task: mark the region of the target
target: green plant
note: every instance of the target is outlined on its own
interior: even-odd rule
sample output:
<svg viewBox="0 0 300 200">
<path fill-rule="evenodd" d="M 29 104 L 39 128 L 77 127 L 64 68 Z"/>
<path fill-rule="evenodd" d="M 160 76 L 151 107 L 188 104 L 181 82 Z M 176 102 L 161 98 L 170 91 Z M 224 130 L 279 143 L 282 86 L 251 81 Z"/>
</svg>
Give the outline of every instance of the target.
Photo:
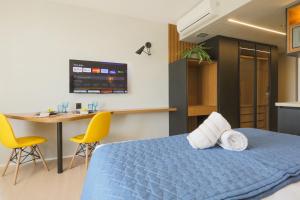
<svg viewBox="0 0 300 200">
<path fill-rule="evenodd" d="M 201 61 L 206 61 L 210 62 L 212 61 L 209 54 L 208 54 L 206 50 L 210 48 L 204 46 L 204 44 L 201 44 L 197 45 L 197 46 L 186 50 L 182 53 L 182 57 L 185 58 L 194 58 L 199 59 L 199 63 L 203 62 Z"/>
</svg>

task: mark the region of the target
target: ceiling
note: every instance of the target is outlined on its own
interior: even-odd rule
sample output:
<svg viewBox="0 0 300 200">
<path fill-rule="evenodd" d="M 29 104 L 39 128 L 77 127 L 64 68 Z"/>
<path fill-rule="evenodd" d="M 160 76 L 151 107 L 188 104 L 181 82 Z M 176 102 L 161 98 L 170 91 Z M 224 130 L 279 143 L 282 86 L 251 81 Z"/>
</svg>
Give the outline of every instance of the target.
<svg viewBox="0 0 300 200">
<path fill-rule="evenodd" d="M 197 35 L 202 32 L 207 33 L 211 36 L 220 35 L 265 43 L 279 46 L 279 47 L 282 52 L 285 48 L 285 36 L 275 34 L 253 29 L 230 23 L 226 19 L 231 18 L 261 26 L 285 32 L 285 8 L 297 0 L 252 0 L 251 2 L 226 16 L 210 24 L 191 36 L 185 39 L 186 41 L 195 42 L 199 42 L 202 40 L 195 35 Z M 165 23 L 176 23 L 180 17 L 192 9 L 195 5 L 199 4 L 202 0 L 123 0 L 48 0 L 50 1 L 89 8 L 115 14 L 137 18 Z"/>
<path fill-rule="evenodd" d="M 273 29 L 284 32 L 286 32 L 285 23 L 286 18 L 285 9 L 287 6 L 295 2 L 295 0 L 252 0 L 251 2 L 216 21 L 210 24 L 191 36 L 185 39 L 186 41 L 197 42 L 201 41 L 202 39 L 196 37 L 200 33 L 206 33 L 210 35 L 208 36 L 221 35 L 253 41 L 262 43 L 271 44 L 278 46 L 281 52 L 285 51 L 286 36 L 280 35 L 259 30 L 231 23 L 227 21 L 230 18 L 242 21 L 248 23 Z"/>
<path fill-rule="evenodd" d="M 49 0 L 51 1 L 84 7 L 104 11 L 110 13 L 122 15 L 137 18 L 154 21 L 166 23 L 173 23 L 175 24 L 177 20 L 196 5 L 200 3 L 203 0 L 140 0 L 81 0 Z"/>
</svg>

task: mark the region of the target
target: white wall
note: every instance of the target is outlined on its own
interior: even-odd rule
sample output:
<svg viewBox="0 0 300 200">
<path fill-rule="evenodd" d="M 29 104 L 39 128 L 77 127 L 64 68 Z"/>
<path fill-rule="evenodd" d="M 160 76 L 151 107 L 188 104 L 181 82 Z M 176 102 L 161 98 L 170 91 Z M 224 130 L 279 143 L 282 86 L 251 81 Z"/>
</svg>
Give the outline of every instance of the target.
<svg viewBox="0 0 300 200">
<path fill-rule="evenodd" d="M 297 81 L 296 78 L 296 71 L 297 65 L 296 58 L 294 57 L 287 56 L 283 54 L 279 56 L 278 69 L 278 101 L 281 102 L 297 101 L 296 90 Z"/>
<path fill-rule="evenodd" d="M 96 100 L 105 104 L 105 108 L 135 108 L 168 106 L 168 61 L 167 24 L 156 23 L 122 16 L 113 15 L 83 8 L 69 6 L 62 4 L 36 0 L 0 0 L 0 58 L 1 62 L 0 69 L 0 112 L 4 113 L 19 112 L 29 112 L 45 110 L 49 107 L 54 107 L 63 101 L 87 103 Z M 101 61 L 121 62 L 128 63 L 128 94 L 85 95 L 75 94 L 69 94 L 68 82 L 69 70 L 68 59 L 77 59 Z M 156 114 L 146 114 L 113 116 L 111 133 L 106 142 L 123 140 L 162 137 L 168 135 L 168 113 L 160 113 Z M 11 120 L 16 136 L 38 135 L 49 138 L 49 142 L 41 147 L 47 158 L 56 157 L 56 125 L 40 124 Z M 64 123 L 64 156 L 72 154 L 75 147 L 67 138 L 84 132 L 88 121 Z M 147 41 L 153 42 L 152 56 L 136 55 L 134 52 Z M 0 163 L 4 162 L 9 154 L 8 150 L 0 146 Z"/>
</svg>

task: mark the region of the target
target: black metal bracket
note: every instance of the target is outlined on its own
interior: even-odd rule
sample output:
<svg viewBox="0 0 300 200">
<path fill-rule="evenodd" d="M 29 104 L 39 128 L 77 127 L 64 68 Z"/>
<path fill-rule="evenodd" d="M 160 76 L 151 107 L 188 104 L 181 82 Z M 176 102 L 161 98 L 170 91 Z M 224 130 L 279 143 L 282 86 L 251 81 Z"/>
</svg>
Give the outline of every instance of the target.
<svg viewBox="0 0 300 200">
<path fill-rule="evenodd" d="M 34 146 L 22 148 L 17 148 L 13 150 L 13 154 L 11 158 L 10 157 L 10 162 L 17 164 L 18 156 L 19 152 L 21 151 L 20 165 L 23 164 L 30 162 L 35 161 L 35 159 L 41 159 L 36 149 L 37 147 L 36 145 Z M 29 148 L 30 148 L 30 151 L 26 149 Z M 28 157 L 31 156 L 31 158 Z"/>
<path fill-rule="evenodd" d="M 96 146 L 100 143 L 98 142 L 94 142 L 96 143 L 83 144 L 85 143 L 79 144 L 79 148 L 76 153 L 75 155 L 78 156 L 82 157 L 86 157 L 86 145 L 88 145 L 89 151 L 88 159 L 89 158 L 91 158 L 92 154 L 92 152 L 95 150 Z"/>
</svg>

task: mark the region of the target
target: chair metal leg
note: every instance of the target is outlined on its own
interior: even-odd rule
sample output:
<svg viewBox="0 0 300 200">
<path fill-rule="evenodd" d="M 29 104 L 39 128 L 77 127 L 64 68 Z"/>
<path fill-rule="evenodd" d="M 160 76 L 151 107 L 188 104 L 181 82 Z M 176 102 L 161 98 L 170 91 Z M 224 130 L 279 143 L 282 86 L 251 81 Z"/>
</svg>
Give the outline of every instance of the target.
<svg viewBox="0 0 300 200">
<path fill-rule="evenodd" d="M 47 171 L 49 171 L 49 169 L 47 165 L 41 152 L 37 144 L 35 147 L 37 152 L 39 155 L 43 163 L 43 164 Z"/>
<path fill-rule="evenodd" d="M 36 164 L 36 162 L 34 153 L 35 151 L 34 152 L 34 147 L 32 145 L 30 148 L 33 155 L 30 156 L 32 156 L 32 160 L 34 164 L 35 166 Z"/>
<path fill-rule="evenodd" d="M 22 152 L 22 148 L 20 149 L 19 150 L 18 155 L 16 168 L 15 172 L 14 181 L 14 185 L 16 185 L 18 173 L 19 171 L 20 161 Z"/>
<path fill-rule="evenodd" d="M 70 163 L 69 169 L 72 169 L 73 162 L 77 153 L 78 150 L 80 146 L 80 144 L 78 144 L 76 149 L 73 155 L 72 159 Z"/>
<path fill-rule="evenodd" d="M 7 170 L 10 163 L 11 159 L 13 156 L 15 152 L 15 149 L 13 149 L 8 160 L 6 165 L 5 166 L 4 170 L 2 174 L 2 176 L 5 176 L 5 174 Z"/>
<path fill-rule="evenodd" d="M 89 153 L 89 144 L 86 144 L 86 161 L 85 159 L 86 171 L 88 169 L 88 165 Z"/>
</svg>

